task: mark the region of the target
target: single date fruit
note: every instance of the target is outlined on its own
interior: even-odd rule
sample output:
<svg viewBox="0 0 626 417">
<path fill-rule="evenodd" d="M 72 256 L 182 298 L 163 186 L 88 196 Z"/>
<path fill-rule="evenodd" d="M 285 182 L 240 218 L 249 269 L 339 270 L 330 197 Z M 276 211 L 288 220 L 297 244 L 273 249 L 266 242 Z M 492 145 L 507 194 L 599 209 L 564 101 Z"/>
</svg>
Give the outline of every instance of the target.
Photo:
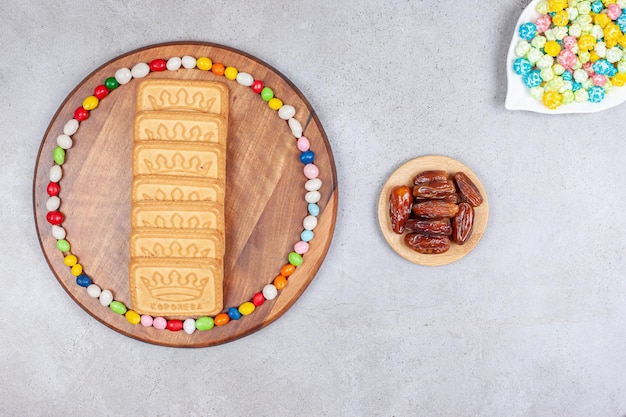
<svg viewBox="0 0 626 417">
<path fill-rule="evenodd" d="M 458 213 L 458 206 L 457 204 L 440 200 L 427 200 L 429 201 L 424 201 L 413 204 L 412 211 L 415 216 L 427 218 L 431 219 L 436 218 L 452 218 Z"/>
<path fill-rule="evenodd" d="M 474 208 L 469 204 L 464 202 L 459 204 L 459 210 L 456 216 L 452 220 L 451 224 L 452 228 L 452 233 L 451 240 L 459 245 L 463 245 L 471 236 L 473 228 L 474 218 Z"/>
<path fill-rule="evenodd" d="M 410 233 L 405 235 L 405 242 L 411 249 L 423 254 L 439 254 L 448 251 L 450 247 L 450 239 L 446 236 L 436 236 L 418 233 Z"/>
<path fill-rule="evenodd" d="M 450 219 L 447 218 L 443 219 L 415 219 L 409 218 L 405 225 L 405 232 L 410 233 L 419 233 L 431 235 L 451 235 L 452 229 Z"/>
<path fill-rule="evenodd" d="M 413 196 L 420 199 L 441 199 L 447 196 L 452 195 L 456 193 L 456 189 L 454 183 L 448 179 L 444 181 L 434 181 L 423 183 L 416 185 L 413 189 Z"/>
<path fill-rule="evenodd" d="M 429 182 L 436 181 L 448 181 L 448 176 L 446 171 L 440 170 L 427 170 L 429 171 L 424 171 L 418 174 L 414 177 L 413 184 L 416 185 Z"/>
<path fill-rule="evenodd" d="M 409 219 L 411 212 L 413 197 L 411 188 L 407 186 L 397 186 L 392 189 L 389 198 L 389 214 L 393 231 L 401 235 L 404 231 L 406 221 Z"/>
<path fill-rule="evenodd" d="M 483 198 L 480 192 L 476 186 L 469 178 L 465 173 L 461 172 L 456 172 L 453 177 L 459 192 L 463 200 L 467 201 L 472 207 L 476 207 L 483 203 Z"/>
</svg>

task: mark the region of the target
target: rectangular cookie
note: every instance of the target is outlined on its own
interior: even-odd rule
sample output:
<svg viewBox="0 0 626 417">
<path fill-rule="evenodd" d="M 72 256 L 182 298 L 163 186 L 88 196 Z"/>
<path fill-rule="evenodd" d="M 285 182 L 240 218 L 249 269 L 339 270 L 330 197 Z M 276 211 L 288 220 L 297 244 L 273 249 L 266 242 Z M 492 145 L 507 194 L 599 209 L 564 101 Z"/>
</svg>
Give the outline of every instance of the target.
<svg viewBox="0 0 626 417">
<path fill-rule="evenodd" d="M 185 202 L 157 201 L 138 201 L 133 204 L 131 215 L 131 228 L 158 228 L 181 229 L 215 229 L 224 232 L 225 228 L 223 204 L 211 201 L 199 202 L 189 201 Z"/>
<path fill-rule="evenodd" d="M 223 145 L 208 143 L 195 143 L 168 141 L 143 141 L 135 144 L 133 151 L 133 175 L 160 175 L 225 179 L 226 150 Z"/>
<path fill-rule="evenodd" d="M 200 229 L 196 230 L 182 229 L 147 228 L 136 228 L 131 231 L 130 244 L 130 253 L 131 259 L 141 257 L 168 258 L 211 258 L 222 259 L 225 251 L 224 238 L 223 232 L 215 229 Z"/>
<path fill-rule="evenodd" d="M 134 122 L 134 138 L 135 142 L 149 140 L 183 141 L 192 142 L 202 142 L 217 143 L 225 145 L 227 134 L 227 123 L 225 118 L 219 115 L 194 112 L 164 111 L 143 111 L 136 114 Z"/>
<path fill-rule="evenodd" d="M 136 111 L 171 111 L 198 112 L 216 114 L 220 115 L 228 119 L 229 103 L 229 93 L 228 88 L 224 83 L 198 80 L 152 79 L 148 79 L 140 82 L 138 87 Z"/>
<path fill-rule="evenodd" d="M 223 269 L 222 260 L 216 259 L 135 258 L 130 260 L 130 292 L 133 309 L 141 313 L 155 316 L 178 317 L 188 317 L 213 316 L 221 312 L 223 305 L 222 273 Z"/>
<path fill-rule="evenodd" d="M 223 204 L 225 197 L 225 181 L 221 179 L 166 176 L 162 175 L 156 176 L 147 175 L 145 176 L 135 176 L 133 180 L 131 197 L 133 204 L 142 201 L 152 201 L 193 202 L 217 202 Z"/>
</svg>

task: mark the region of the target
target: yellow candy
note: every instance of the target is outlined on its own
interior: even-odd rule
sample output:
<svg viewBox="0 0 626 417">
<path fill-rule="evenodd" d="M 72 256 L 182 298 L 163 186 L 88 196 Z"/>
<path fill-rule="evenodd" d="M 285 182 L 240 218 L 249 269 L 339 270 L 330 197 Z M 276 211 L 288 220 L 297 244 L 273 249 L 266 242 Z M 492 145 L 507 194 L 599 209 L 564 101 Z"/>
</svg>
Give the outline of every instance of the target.
<svg viewBox="0 0 626 417">
<path fill-rule="evenodd" d="M 71 267 L 77 264 L 77 257 L 74 255 L 70 254 L 66 256 L 65 256 L 63 261 L 66 266 Z"/>
<path fill-rule="evenodd" d="M 83 102 L 83 107 L 84 109 L 89 111 L 94 109 L 98 106 L 99 102 L 98 98 L 94 96 L 88 96 Z"/>
<path fill-rule="evenodd" d="M 245 316 L 251 314 L 255 309 L 255 305 L 251 302 L 247 301 L 249 302 L 245 302 L 239 306 L 238 310 L 241 314 Z"/>
<path fill-rule="evenodd" d="M 224 69 L 224 76 L 228 79 L 232 81 L 233 80 L 235 80 L 238 74 L 238 70 L 235 68 L 230 66 Z"/>
<path fill-rule="evenodd" d="M 198 69 L 205 71 L 207 71 L 211 70 L 213 62 L 207 57 L 202 57 L 197 59 L 196 65 Z"/>
<path fill-rule="evenodd" d="M 626 36 L 621 36 L 618 40 L 617 38 L 617 42 L 622 48 L 622 49 L 626 48 Z"/>
<path fill-rule="evenodd" d="M 568 3 L 567 0 L 549 0 L 548 3 L 549 11 L 552 12 L 557 12 L 562 11 L 568 7 Z"/>
<path fill-rule="evenodd" d="M 141 319 L 141 316 L 136 312 L 132 310 L 129 310 L 125 312 L 125 317 L 128 322 L 135 325 L 140 323 Z"/>
<path fill-rule="evenodd" d="M 591 51 L 590 56 L 589 62 L 595 62 L 600 59 L 600 58 L 595 51 Z"/>
<path fill-rule="evenodd" d="M 561 47 L 558 42 L 554 41 L 548 41 L 544 46 L 544 51 L 549 55 L 553 57 L 554 57 L 558 56 L 561 50 Z"/>
<path fill-rule="evenodd" d="M 283 102 L 279 99 L 275 97 L 271 99 L 270 99 L 268 103 L 268 105 L 272 110 L 276 110 L 280 109 L 283 105 Z"/>
<path fill-rule="evenodd" d="M 601 14 L 596 14 L 594 17 L 594 23 L 599 25 L 603 28 L 605 28 L 611 21 L 611 19 L 604 13 L 599 13 Z"/>
<path fill-rule="evenodd" d="M 605 26 L 603 31 L 605 40 L 608 47 L 609 40 L 614 44 L 610 47 L 615 46 L 618 40 L 624 35 L 617 24 L 611 22 Z"/>
<path fill-rule="evenodd" d="M 579 50 L 584 51 L 588 51 L 592 50 L 595 46 L 596 42 L 596 40 L 594 36 L 590 34 L 585 34 L 581 35 L 578 41 Z"/>
<path fill-rule="evenodd" d="M 72 275 L 77 277 L 78 276 L 83 272 L 83 268 L 82 265 L 77 263 L 71 267 L 71 271 Z"/>
<path fill-rule="evenodd" d="M 564 27 L 565 26 L 569 23 L 568 13 L 564 10 L 560 10 L 562 11 L 556 12 L 552 18 L 552 23 L 556 26 Z"/>
<path fill-rule="evenodd" d="M 553 110 L 559 107 L 562 103 L 562 96 L 557 91 L 553 90 L 550 90 L 545 92 L 542 98 L 543 104 L 548 108 L 552 110 Z"/>
<path fill-rule="evenodd" d="M 626 73 L 617 73 L 613 78 L 612 76 L 611 81 L 614 86 L 622 87 L 623 86 L 626 84 Z"/>
</svg>

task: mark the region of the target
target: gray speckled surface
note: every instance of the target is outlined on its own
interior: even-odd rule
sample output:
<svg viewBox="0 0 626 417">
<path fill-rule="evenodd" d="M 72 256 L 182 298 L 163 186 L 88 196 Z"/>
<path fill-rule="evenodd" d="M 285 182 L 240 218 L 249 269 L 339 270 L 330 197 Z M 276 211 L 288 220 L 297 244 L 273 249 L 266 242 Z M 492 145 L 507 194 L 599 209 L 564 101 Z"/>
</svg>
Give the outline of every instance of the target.
<svg viewBox="0 0 626 417">
<path fill-rule="evenodd" d="M 626 416 L 626 280 L 626 218 L 622 213 L 625 200 L 626 155 L 624 106 L 583 116 L 550 116 L 504 110 L 506 87 L 505 57 L 513 27 L 526 0 L 436 3 L 425 1 L 169 1 L 105 1 L 76 2 L 62 1 L 1 2 L 0 7 L 0 132 L 0 173 L 3 185 L 0 286 L 0 415 L 53 415 L 404 416 Z M 146 45 L 175 40 L 204 40 L 246 51 L 275 67 L 296 85 L 315 108 L 330 140 L 337 166 L 340 205 L 333 243 L 316 279 L 289 312 L 263 331 L 222 346 L 192 350 L 157 347 L 126 338 L 95 321 L 68 297 L 52 275 L 39 247 L 32 217 L 32 178 L 37 151 L 48 123 L 67 94 L 95 68 L 121 54 Z M 376 207 L 379 191 L 387 177 L 405 161 L 427 153 L 455 157 L 473 169 L 489 193 L 491 214 L 487 231 L 479 246 L 461 262 L 431 269 L 406 262 L 388 247 L 377 226 Z"/>
</svg>

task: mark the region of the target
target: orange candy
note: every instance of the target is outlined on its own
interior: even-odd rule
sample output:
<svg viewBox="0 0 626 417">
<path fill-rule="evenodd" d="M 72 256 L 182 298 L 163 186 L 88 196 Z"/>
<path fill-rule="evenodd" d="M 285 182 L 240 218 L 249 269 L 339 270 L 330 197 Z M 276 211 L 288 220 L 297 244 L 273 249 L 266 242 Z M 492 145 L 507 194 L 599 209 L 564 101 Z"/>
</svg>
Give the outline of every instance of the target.
<svg viewBox="0 0 626 417">
<path fill-rule="evenodd" d="M 226 324 L 230 321 L 230 318 L 227 313 L 221 313 L 214 317 L 214 325 L 217 326 L 222 326 Z"/>
<path fill-rule="evenodd" d="M 274 279 L 273 283 L 277 290 L 279 290 L 279 291 L 285 288 L 287 284 L 287 280 L 285 276 L 281 275 L 279 275 Z"/>
<path fill-rule="evenodd" d="M 211 70 L 214 74 L 219 76 L 223 76 L 225 72 L 225 67 L 223 64 L 219 63 L 214 63 L 212 66 Z"/>
<path fill-rule="evenodd" d="M 281 268 L 280 273 L 282 276 L 286 277 L 290 276 L 294 272 L 296 268 L 294 265 L 290 264 L 286 264 Z"/>
</svg>

